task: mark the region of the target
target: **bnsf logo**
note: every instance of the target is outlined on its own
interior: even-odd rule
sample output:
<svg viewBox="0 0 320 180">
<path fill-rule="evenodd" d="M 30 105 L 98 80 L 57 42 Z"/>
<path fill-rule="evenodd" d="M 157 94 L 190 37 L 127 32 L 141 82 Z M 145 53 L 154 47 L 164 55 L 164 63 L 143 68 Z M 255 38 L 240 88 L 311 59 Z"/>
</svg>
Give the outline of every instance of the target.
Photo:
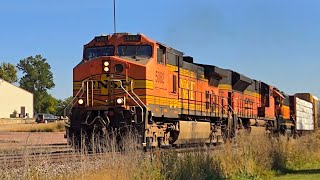
<svg viewBox="0 0 320 180">
<path fill-rule="evenodd" d="M 86 91 L 86 89 L 91 90 L 100 90 L 100 94 L 103 95 L 108 95 L 110 90 L 115 89 L 113 90 L 121 89 L 121 85 L 120 82 L 104 80 L 94 80 L 90 81 L 89 80 L 86 84 L 85 82 L 85 87 L 84 91 Z M 130 89 L 130 84 L 129 86 L 127 82 L 126 84 L 126 80 L 121 80 L 123 88 L 125 88 L 128 92 Z"/>
<path fill-rule="evenodd" d="M 93 87 L 93 89 L 100 89 L 117 88 L 121 88 L 121 83 L 116 81 L 100 80 L 95 80 L 97 81 L 92 81 L 88 82 L 89 88 Z M 120 80 L 122 81 L 122 85 L 125 89 L 127 86 L 126 80 Z"/>
</svg>

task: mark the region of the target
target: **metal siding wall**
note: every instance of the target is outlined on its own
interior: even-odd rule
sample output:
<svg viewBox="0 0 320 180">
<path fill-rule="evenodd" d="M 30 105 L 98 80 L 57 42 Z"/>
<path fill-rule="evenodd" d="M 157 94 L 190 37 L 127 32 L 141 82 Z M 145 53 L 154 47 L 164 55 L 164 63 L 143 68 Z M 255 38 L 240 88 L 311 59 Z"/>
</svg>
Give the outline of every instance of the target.
<svg viewBox="0 0 320 180">
<path fill-rule="evenodd" d="M 296 101 L 296 120 L 297 130 L 314 130 L 314 125 L 313 108 L 313 104 L 304 100 L 300 99 L 297 96 Z"/>
<path fill-rule="evenodd" d="M 25 112 L 28 113 L 30 118 L 34 117 L 33 116 L 33 94 L 28 92 L 13 85 L 7 82 L 0 79 L 0 118 L 10 118 L 10 114 L 11 114 L 16 110 L 19 115 L 21 110 L 21 106 L 25 106 Z"/>
</svg>

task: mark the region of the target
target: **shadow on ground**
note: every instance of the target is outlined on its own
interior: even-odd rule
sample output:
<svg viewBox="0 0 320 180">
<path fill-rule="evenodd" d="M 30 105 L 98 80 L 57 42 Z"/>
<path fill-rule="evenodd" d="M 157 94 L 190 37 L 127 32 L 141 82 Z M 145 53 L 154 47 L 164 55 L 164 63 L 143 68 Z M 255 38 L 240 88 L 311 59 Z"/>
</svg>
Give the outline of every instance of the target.
<svg viewBox="0 0 320 180">
<path fill-rule="evenodd" d="M 320 174 L 320 169 L 315 169 L 299 170 L 283 169 L 281 170 L 281 174 Z"/>
</svg>

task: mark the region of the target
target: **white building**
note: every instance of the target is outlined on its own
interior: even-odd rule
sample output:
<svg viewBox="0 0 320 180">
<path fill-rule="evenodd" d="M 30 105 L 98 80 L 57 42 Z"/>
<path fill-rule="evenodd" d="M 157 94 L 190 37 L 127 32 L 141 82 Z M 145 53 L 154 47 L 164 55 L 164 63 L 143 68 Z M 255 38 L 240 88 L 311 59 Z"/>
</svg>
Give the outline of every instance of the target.
<svg viewBox="0 0 320 180">
<path fill-rule="evenodd" d="M 3 80 L 4 79 L 0 79 L 0 118 L 8 118 L 16 116 L 14 117 L 27 117 L 32 118 L 33 116 L 33 94 L 23 89 Z"/>
</svg>

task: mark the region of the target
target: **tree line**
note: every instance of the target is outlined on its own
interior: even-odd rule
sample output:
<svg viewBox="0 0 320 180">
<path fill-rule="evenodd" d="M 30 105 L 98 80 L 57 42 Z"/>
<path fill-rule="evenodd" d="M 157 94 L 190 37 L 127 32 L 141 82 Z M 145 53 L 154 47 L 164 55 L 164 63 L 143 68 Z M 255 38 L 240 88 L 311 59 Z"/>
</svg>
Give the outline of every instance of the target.
<svg viewBox="0 0 320 180">
<path fill-rule="evenodd" d="M 72 96 L 65 99 L 58 99 L 52 96 L 48 91 L 55 87 L 53 75 L 51 71 L 51 67 L 47 60 L 40 55 L 32 56 L 20 60 L 18 64 L 16 65 L 9 63 L 4 62 L 0 64 L 0 78 L 11 83 L 18 83 L 20 87 L 34 94 L 34 111 L 37 113 L 49 113 L 59 115 L 63 115 L 64 108 L 72 100 Z M 17 75 L 18 71 L 22 72 L 23 76 L 19 79 Z"/>
</svg>

